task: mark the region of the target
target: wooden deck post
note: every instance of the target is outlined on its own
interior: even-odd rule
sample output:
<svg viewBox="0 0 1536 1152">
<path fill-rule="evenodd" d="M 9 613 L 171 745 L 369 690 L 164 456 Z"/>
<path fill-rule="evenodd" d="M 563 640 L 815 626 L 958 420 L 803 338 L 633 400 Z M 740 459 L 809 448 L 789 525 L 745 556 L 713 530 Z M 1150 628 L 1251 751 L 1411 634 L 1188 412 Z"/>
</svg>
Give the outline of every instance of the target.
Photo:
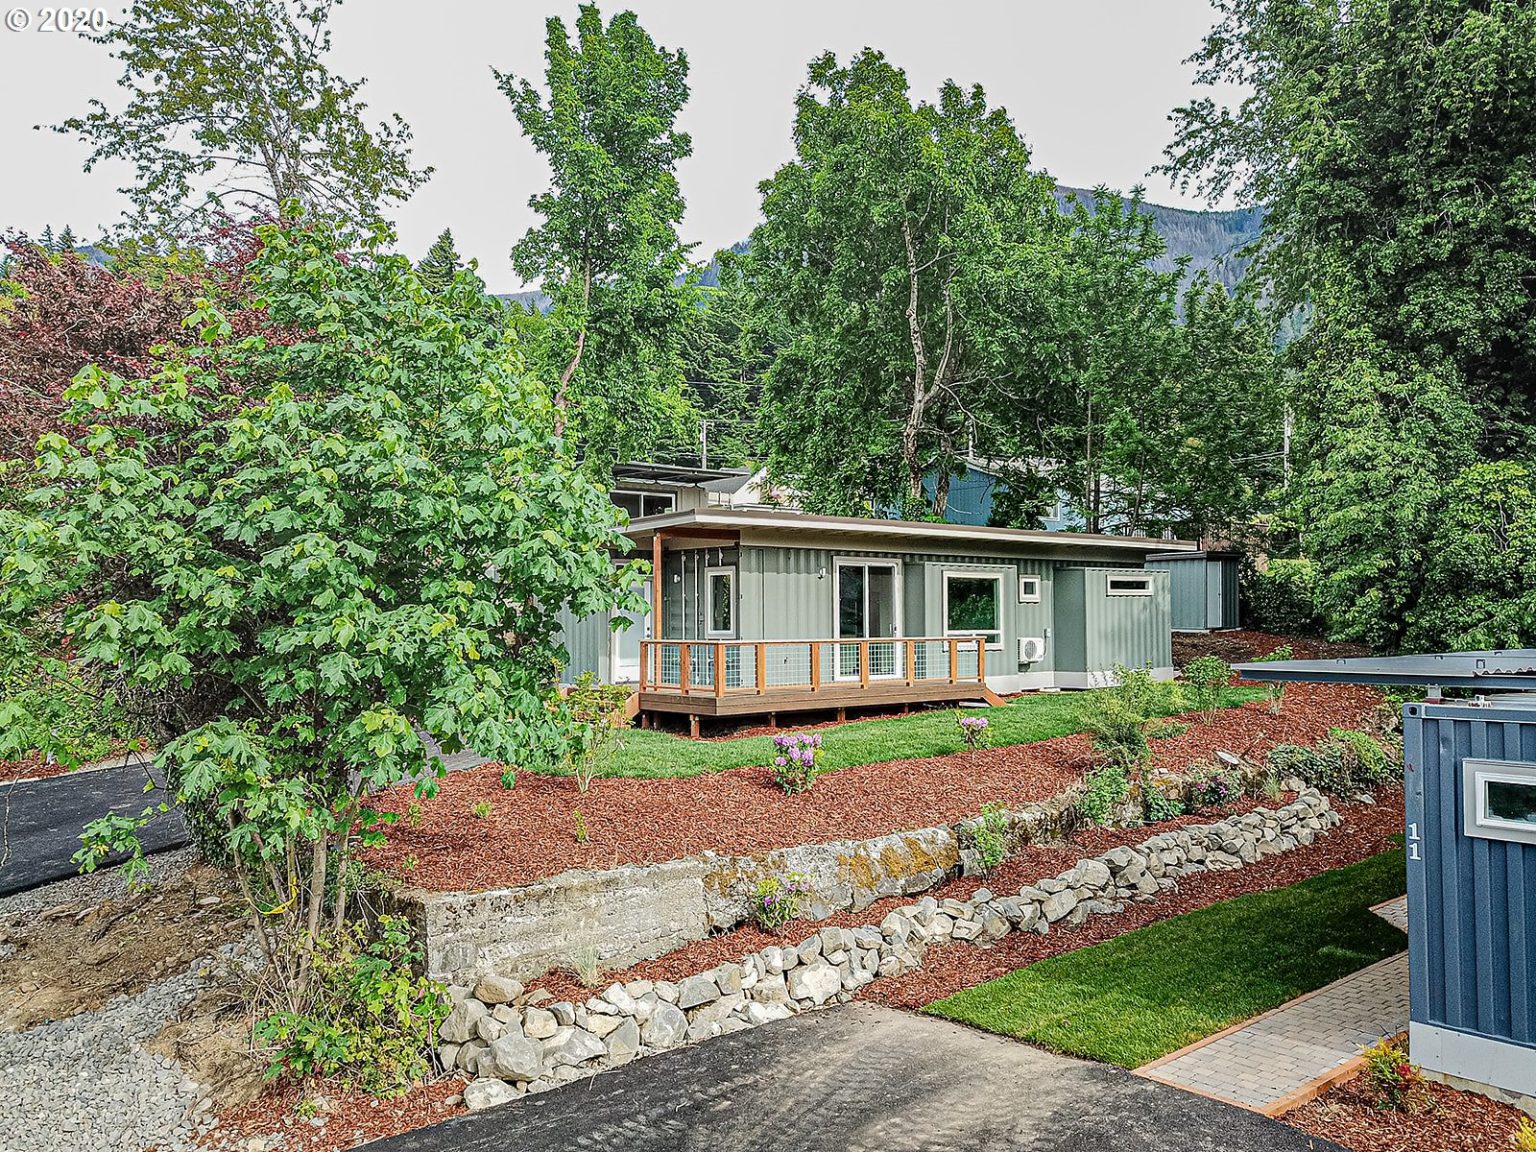
<svg viewBox="0 0 1536 1152">
<path fill-rule="evenodd" d="M 977 679 L 979 683 L 985 684 L 985 664 L 986 656 L 985 637 L 978 637 L 978 668 Z"/>
<path fill-rule="evenodd" d="M 906 677 L 907 686 L 913 685 L 915 678 L 915 642 L 908 639 L 905 643 Z"/>
<path fill-rule="evenodd" d="M 642 638 L 639 645 L 640 651 L 640 664 L 638 689 L 642 694 L 648 689 L 648 675 L 650 655 L 650 648 L 647 641 Z M 642 632 L 644 627 L 642 622 Z"/>
<path fill-rule="evenodd" d="M 764 694 L 766 688 L 766 644 L 760 640 L 755 646 L 756 658 L 756 668 L 755 675 L 758 695 Z"/>
<path fill-rule="evenodd" d="M 948 641 L 949 669 L 949 684 L 958 683 L 958 650 L 959 640 L 951 637 Z"/>
<path fill-rule="evenodd" d="M 820 687 L 820 644 L 813 640 L 810 644 L 810 690 L 815 693 Z"/>
<path fill-rule="evenodd" d="M 862 688 L 867 688 L 869 684 L 869 642 L 866 638 L 860 641 L 859 654 L 860 680 Z"/>
<path fill-rule="evenodd" d="M 651 630 L 652 639 L 659 640 L 663 637 L 662 612 L 663 562 L 663 533 L 658 530 L 653 533 L 652 554 L 653 572 L 652 577 Z"/>
<path fill-rule="evenodd" d="M 717 698 L 721 698 L 725 695 L 726 683 L 725 645 L 721 642 L 716 642 L 714 646 L 714 693 Z"/>
<path fill-rule="evenodd" d="M 697 713 L 691 713 L 689 716 L 689 734 L 691 738 L 698 738 L 700 734 L 700 720 Z"/>
<path fill-rule="evenodd" d="M 686 640 L 679 643 L 679 684 L 681 693 L 687 695 L 690 690 L 691 670 L 690 666 L 691 646 Z"/>
</svg>

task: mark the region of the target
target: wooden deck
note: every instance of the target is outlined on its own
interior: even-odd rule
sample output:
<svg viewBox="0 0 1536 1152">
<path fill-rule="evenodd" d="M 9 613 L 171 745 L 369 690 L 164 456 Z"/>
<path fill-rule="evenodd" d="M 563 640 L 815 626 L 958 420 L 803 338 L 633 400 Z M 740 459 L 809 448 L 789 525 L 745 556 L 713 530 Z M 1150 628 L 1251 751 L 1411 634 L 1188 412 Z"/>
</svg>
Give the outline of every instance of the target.
<svg viewBox="0 0 1536 1152">
<path fill-rule="evenodd" d="M 995 704 L 1003 702 L 985 685 L 985 640 L 974 637 L 919 637 L 880 639 L 778 641 L 703 640 L 643 641 L 637 708 L 643 724 L 651 714 L 686 715 L 696 735 L 700 718 L 766 717 L 772 723 L 784 712 L 835 711 L 842 715 L 850 709 L 982 700 Z"/>
</svg>

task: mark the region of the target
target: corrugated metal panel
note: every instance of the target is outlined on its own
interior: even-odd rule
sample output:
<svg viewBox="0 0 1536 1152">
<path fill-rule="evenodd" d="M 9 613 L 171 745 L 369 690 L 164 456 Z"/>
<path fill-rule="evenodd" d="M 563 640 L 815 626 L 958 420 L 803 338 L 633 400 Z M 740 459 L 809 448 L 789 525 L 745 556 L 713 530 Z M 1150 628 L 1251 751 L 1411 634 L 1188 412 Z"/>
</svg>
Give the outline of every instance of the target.
<svg viewBox="0 0 1536 1152">
<path fill-rule="evenodd" d="M 1213 626 L 1209 620 L 1208 565 L 1203 554 L 1198 553 L 1187 556 L 1150 559 L 1145 566 L 1150 570 L 1158 570 L 1169 573 L 1171 609 L 1171 628 L 1183 631 L 1199 631 Z"/>
<path fill-rule="evenodd" d="M 1168 573 L 1154 570 L 1122 569 L 1118 570 L 1090 570 L 1085 573 L 1085 590 L 1086 672 L 1111 671 L 1115 666 L 1165 668 L 1172 666 L 1171 637 L 1171 607 Z M 1152 595 L 1109 595 L 1108 579 L 1119 574 L 1144 575 L 1152 580 Z"/>
<path fill-rule="evenodd" d="M 1464 836 L 1465 803 L 1462 791 L 1462 761 L 1468 757 L 1536 763 L 1536 712 L 1528 708 L 1411 704 L 1404 708 L 1407 808 L 1411 1018 L 1414 1022 L 1536 1047 L 1536 845 Z"/>
<path fill-rule="evenodd" d="M 560 637 L 569 654 L 569 660 L 561 678 L 563 682 L 572 682 L 583 673 L 591 672 L 600 680 L 606 682 L 610 679 L 611 629 L 608 614 L 598 614 L 579 619 L 567 608 L 562 608 L 558 615 L 561 630 Z"/>
</svg>

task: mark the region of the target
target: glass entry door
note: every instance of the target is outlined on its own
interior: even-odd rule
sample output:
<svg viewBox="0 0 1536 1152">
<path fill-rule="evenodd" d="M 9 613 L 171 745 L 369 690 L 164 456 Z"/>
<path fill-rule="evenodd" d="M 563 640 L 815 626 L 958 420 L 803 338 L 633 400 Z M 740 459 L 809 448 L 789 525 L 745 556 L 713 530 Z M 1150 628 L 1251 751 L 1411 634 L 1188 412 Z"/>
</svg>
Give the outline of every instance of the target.
<svg viewBox="0 0 1536 1152">
<path fill-rule="evenodd" d="M 900 656 L 902 646 L 890 638 L 900 636 L 900 610 L 897 566 L 893 563 L 858 563 L 837 562 L 837 649 L 836 674 L 839 679 L 859 679 L 861 644 L 847 642 L 869 639 L 869 676 L 891 678 L 902 674 Z"/>
</svg>

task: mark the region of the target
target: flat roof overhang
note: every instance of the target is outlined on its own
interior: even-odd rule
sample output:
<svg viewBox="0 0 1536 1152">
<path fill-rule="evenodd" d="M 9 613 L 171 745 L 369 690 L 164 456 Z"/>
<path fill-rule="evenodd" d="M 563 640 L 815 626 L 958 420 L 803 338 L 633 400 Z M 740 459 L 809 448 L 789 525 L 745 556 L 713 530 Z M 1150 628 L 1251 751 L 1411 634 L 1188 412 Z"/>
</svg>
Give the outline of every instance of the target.
<svg viewBox="0 0 1536 1152">
<path fill-rule="evenodd" d="M 625 533 L 638 545 L 650 543 L 659 532 L 669 544 L 679 545 L 691 539 L 717 539 L 727 536 L 750 543 L 752 537 L 769 538 L 793 533 L 850 541 L 862 540 L 908 547 L 960 543 L 971 546 L 1070 552 L 1088 550 L 1109 550 L 1141 558 L 1156 552 L 1195 552 L 1197 546 L 1192 542 L 1083 533 L 1015 529 L 887 519 L 822 516 L 772 510 L 703 508 L 634 519 Z"/>
<path fill-rule="evenodd" d="M 1245 679 L 1255 681 L 1338 683 L 1369 685 L 1395 684 L 1463 688 L 1476 691 L 1497 690 L 1531 691 L 1536 688 L 1536 649 L 1513 649 L 1395 656 L 1252 662 L 1232 666 Z"/>
</svg>

